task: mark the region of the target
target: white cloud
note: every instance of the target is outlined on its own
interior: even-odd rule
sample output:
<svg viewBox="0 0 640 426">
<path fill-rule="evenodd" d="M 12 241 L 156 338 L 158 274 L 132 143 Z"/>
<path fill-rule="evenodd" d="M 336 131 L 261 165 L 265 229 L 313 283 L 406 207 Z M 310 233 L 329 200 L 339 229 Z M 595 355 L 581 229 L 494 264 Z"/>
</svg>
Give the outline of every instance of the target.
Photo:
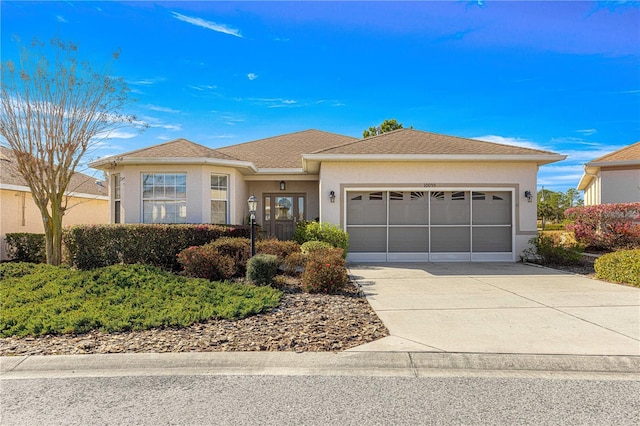
<svg viewBox="0 0 640 426">
<path fill-rule="evenodd" d="M 113 131 L 97 134 L 95 138 L 117 139 L 130 139 L 135 137 L 139 134 L 136 133 L 120 131 L 116 130 L 111 130 Z"/>
<path fill-rule="evenodd" d="M 247 73 L 247 78 L 252 81 L 258 78 L 258 75 L 254 73 L 249 73 L 248 75 Z"/>
<path fill-rule="evenodd" d="M 56 20 L 61 23 L 68 23 L 68 21 L 63 17 L 65 16 L 60 15 L 56 15 Z"/>
<path fill-rule="evenodd" d="M 293 107 L 297 107 L 299 106 L 296 100 L 291 99 L 277 98 L 249 98 L 249 100 L 269 108 Z"/>
<path fill-rule="evenodd" d="M 548 149 L 536 143 L 525 139 L 515 137 L 506 137 L 495 135 L 486 135 L 482 136 L 472 138 L 472 139 L 489 142 L 522 147 L 540 150 L 546 150 Z"/>
<path fill-rule="evenodd" d="M 151 110 L 159 112 L 174 113 L 180 113 L 180 111 L 168 107 L 164 107 L 155 105 L 147 105 L 147 109 L 148 108 Z"/>
<path fill-rule="evenodd" d="M 243 37 L 239 32 L 239 30 L 220 24 L 210 21 L 205 20 L 201 18 L 193 17 L 186 16 L 176 12 L 171 12 L 175 18 L 181 21 L 217 32 L 232 35 L 236 37 L 243 38 Z"/>
<path fill-rule="evenodd" d="M 597 131 L 596 129 L 584 129 L 582 130 L 576 130 L 577 133 L 580 133 L 584 135 L 585 136 L 589 136 L 594 134 L 598 132 Z"/>
<path fill-rule="evenodd" d="M 192 89 L 200 92 L 209 91 L 213 91 L 217 89 L 217 86 L 213 85 L 189 85 L 188 87 Z"/>
<path fill-rule="evenodd" d="M 158 78 L 152 78 L 136 80 L 126 80 L 126 83 L 132 85 L 148 86 L 153 85 L 160 82 L 165 81 L 165 78 L 161 77 L 156 77 Z"/>
</svg>

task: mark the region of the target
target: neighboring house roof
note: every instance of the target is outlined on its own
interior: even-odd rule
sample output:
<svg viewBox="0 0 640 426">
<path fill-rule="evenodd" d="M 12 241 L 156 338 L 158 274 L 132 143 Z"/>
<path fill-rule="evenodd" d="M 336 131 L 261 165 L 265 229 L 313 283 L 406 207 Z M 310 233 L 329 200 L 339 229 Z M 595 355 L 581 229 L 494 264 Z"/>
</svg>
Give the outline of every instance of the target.
<svg viewBox="0 0 640 426">
<path fill-rule="evenodd" d="M 602 167 L 621 167 L 628 166 L 640 168 L 640 142 L 635 143 L 600 157 L 584 165 L 584 169 L 585 171 L 578 184 L 577 189 L 582 190 L 586 190 L 591 182 L 598 173 Z"/>
<path fill-rule="evenodd" d="M 588 166 L 609 166 L 633 164 L 640 164 L 640 141 L 598 158 L 586 164 Z"/>
<path fill-rule="evenodd" d="M 258 169 L 301 168 L 302 162 L 302 155 L 356 141 L 356 138 L 350 137 L 328 132 L 311 129 L 302 131 L 221 148 L 217 151 L 254 163 Z"/>
<path fill-rule="evenodd" d="M 0 189 L 7 189 L 28 191 L 28 185 L 18 170 L 16 157 L 12 149 L 0 145 Z M 82 173 L 77 172 L 72 176 L 67 193 L 101 196 L 107 196 L 107 190 L 106 183 L 103 181 Z"/>
</svg>

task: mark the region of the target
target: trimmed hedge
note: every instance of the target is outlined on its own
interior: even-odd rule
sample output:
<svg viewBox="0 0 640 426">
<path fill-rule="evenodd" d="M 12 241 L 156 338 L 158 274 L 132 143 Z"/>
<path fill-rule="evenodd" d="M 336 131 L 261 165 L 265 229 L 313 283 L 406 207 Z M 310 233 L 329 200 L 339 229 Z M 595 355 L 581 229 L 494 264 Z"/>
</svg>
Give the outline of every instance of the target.
<svg viewBox="0 0 640 426">
<path fill-rule="evenodd" d="M 349 235 L 337 226 L 329 223 L 321 223 L 313 221 L 304 221 L 297 223 L 293 238 L 295 242 L 301 245 L 308 241 L 323 241 L 329 243 L 334 247 L 343 249 L 345 259 L 346 257 L 349 246 Z"/>
<path fill-rule="evenodd" d="M 628 284 L 640 287 L 640 249 L 634 250 L 623 250 L 603 255 L 597 259 L 594 266 L 597 278 L 616 283 Z"/>
<path fill-rule="evenodd" d="M 301 252 L 304 254 L 309 254 L 319 250 L 324 250 L 334 247 L 330 243 L 322 241 L 307 241 L 301 245 Z"/>
<path fill-rule="evenodd" d="M 120 224 L 118 225 L 82 225 L 66 228 L 63 234 L 63 241 L 65 248 L 66 261 L 73 267 L 87 270 L 117 264 L 133 264 L 138 263 L 156 266 L 168 270 L 177 271 L 181 269 L 176 255 L 188 247 L 203 245 L 223 237 L 249 237 L 251 229 L 247 226 L 231 226 L 202 224 L 188 225 L 143 224 Z"/>
<path fill-rule="evenodd" d="M 5 237 L 7 248 L 7 254 L 10 259 L 20 262 L 43 263 L 46 261 L 45 239 L 45 234 L 31 233 L 8 233 Z"/>
</svg>

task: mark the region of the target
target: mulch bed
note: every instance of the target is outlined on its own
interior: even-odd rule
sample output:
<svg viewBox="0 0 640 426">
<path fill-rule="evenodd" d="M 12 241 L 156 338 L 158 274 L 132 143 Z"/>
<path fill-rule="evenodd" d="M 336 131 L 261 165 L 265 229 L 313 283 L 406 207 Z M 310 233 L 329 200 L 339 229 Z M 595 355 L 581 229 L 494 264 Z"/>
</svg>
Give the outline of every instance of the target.
<svg viewBox="0 0 640 426">
<path fill-rule="evenodd" d="M 333 295 L 302 293 L 296 283 L 291 282 L 284 290 L 285 295 L 279 307 L 270 312 L 249 317 L 238 321 L 222 320 L 210 320 L 184 328 L 171 328 L 115 333 L 103 333 L 96 330 L 86 334 L 0 339 L 0 356 L 22 355 L 87 354 L 156 352 L 268 351 L 291 351 L 300 352 L 341 351 L 388 336 L 388 331 L 355 285 L 349 284 L 341 294 Z"/>
</svg>

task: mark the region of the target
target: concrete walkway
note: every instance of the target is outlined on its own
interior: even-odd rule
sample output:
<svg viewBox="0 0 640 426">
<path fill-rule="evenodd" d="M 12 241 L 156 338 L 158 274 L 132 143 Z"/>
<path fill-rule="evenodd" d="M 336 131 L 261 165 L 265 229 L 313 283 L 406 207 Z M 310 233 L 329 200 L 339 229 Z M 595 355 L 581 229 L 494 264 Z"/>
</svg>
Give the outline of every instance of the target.
<svg viewBox="0 0 640 426">
<path fill-rule="evenodd" d="M 640 289 L 608 283 L 545 268 L 515 263 L 400 263 L 396 264 L 367 264 L 349 265 L 350 273 L 362 287 L 371 305 L 389 330 L 392 336 L 348 350 L 352 352 L 435 352 L 464 353 L 632 356 L 640 356 Z"/>
</svg>

